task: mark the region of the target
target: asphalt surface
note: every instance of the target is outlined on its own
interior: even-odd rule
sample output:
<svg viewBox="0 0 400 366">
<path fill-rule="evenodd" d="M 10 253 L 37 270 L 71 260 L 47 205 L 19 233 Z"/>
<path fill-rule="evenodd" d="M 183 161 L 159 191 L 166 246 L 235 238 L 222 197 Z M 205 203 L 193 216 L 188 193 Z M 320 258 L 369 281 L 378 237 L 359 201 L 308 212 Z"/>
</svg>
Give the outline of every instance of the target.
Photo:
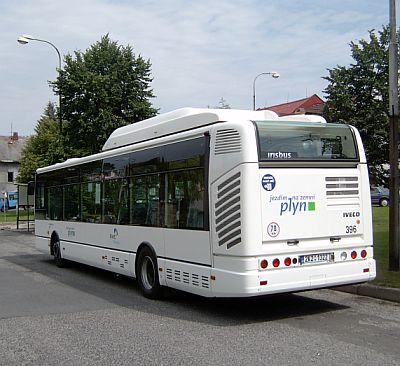
<svg viewBox="0 0 400 366">
<path fill-rule="evenodd" d="M 154 301 L 143 298 L 134 280 L 75 263 L 67 268 L 57 268 L 49 256 L 38 253 L 33 245 L 34 235 L 21 232 L 2 230 L 0 234 L 0 365 L 236 365 L 388 365 L 400 365 L 400 304 L 336 291 L 324 290 L 251 299 L 208 299 L 173 291 L 163 301 Z"/>
</svg>

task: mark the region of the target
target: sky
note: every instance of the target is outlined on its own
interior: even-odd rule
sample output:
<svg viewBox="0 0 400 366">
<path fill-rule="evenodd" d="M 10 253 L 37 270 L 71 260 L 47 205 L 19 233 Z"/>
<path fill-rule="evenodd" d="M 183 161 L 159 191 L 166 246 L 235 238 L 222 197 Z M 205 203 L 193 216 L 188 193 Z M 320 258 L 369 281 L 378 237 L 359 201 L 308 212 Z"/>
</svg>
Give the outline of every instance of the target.
<svg viewBox="0 0 400 366">
<path fill-rule="evenodd" d="M 327 82 L 323 77 L 328 75 L 328 70 L 338 66 L 347 66 L 352 62 L 349 43 L 368 38 L 368 31 L 372 29 L 380 30 L 389 23 L 389 0 L 166 0 L 0 0 L 0 135 L 8 135 L 13 131 L 25 136 L 33 133 L 36 125 L 49 101 L 59 103 L 48 83 L 57 78 L 58 57 L 56 51 L 48 44 L 33 41 L 25 45 L 17 44 L 17 38 L 24 33 L 53 43 L 63 55 L 86 50 L 108 32 L 110 38 L 123 46 L 131 45 L 135 54 L 150 60 L 153 80 L 151 84 L 155 97 L 151 102 L 161 113 L 184 107 L 217 107 L 222 97 L 230 107 L 238 109 L 253 109 L 253 81 L 259 73 L 278 72 L 281 76 L 276 79 L 264 74 L 256 80 L 257 107 L 270 106 L 304 98 L 316 94 L 323 98 Z"/>
</svg>

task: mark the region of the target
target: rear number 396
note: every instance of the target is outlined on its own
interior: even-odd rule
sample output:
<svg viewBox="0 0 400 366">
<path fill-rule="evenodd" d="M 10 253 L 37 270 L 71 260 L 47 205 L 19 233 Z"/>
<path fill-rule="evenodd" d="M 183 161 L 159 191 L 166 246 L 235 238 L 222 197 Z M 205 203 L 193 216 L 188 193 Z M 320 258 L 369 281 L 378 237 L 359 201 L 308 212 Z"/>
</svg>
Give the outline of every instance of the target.
<svg viewBox="0 0 400 366">
<path fill-rule="evenodd" d="M 353 226 L 346 226 L 346 234 L 352 234 L 357 233 L 357 226 L 355 225 L 351 225 Z"/>
</svg>

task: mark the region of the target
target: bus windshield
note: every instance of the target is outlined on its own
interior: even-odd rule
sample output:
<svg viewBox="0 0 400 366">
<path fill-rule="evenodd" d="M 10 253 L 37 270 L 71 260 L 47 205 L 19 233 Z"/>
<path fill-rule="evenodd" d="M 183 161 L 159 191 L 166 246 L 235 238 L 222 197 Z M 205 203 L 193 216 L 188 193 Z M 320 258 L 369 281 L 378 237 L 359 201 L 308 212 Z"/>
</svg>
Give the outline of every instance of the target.
<svg viewBox="0 0 400 366">
<path fill-rule="evenodd" d="M 358 160 L 357 148 L 355 138 L 351 129 L 348 125 L 338 124 L 323 124 L 317 123 L 313 124 L 301 122 L 285 122 L 255 121 L 258 131 L 259 157 L 260 161 L 290 160 L 291 161 L 324 161 L 334 159 L 349 161 L 353 161 Z"/>
</svg>

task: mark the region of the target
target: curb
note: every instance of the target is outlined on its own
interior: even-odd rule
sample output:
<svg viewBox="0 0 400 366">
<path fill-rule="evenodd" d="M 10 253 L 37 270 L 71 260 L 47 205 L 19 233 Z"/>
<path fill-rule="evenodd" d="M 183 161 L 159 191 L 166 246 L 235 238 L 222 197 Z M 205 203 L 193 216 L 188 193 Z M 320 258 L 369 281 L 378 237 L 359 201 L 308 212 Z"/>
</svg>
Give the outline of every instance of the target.
<svg viewBox="0 0 400 366">
<path fill-rule="evenodd" d="M 18 232 L 27 231 L 28 227 L 28 226 L 26 223 L 20 224 L 18 229 L 17 230 L 17 225 L 13 223 L 0 223 L 0 231 L 13 231 Z M 30 232 L 34 231 L 34 225 L 33 223 L 29 225 L 30 230 L 28 231 Z"/>
<path fill-rule="evenodd" d="M 350 285 L 334 288 L 334 290 L 350 293 L 362 296 L 366 296 L 380 299 L 395 302 L 400 303 L 400 289 L 395 288 L 391 288 L 379 286 L 368 284 L 361 284 L 359 285 Z"/>
</svg>

